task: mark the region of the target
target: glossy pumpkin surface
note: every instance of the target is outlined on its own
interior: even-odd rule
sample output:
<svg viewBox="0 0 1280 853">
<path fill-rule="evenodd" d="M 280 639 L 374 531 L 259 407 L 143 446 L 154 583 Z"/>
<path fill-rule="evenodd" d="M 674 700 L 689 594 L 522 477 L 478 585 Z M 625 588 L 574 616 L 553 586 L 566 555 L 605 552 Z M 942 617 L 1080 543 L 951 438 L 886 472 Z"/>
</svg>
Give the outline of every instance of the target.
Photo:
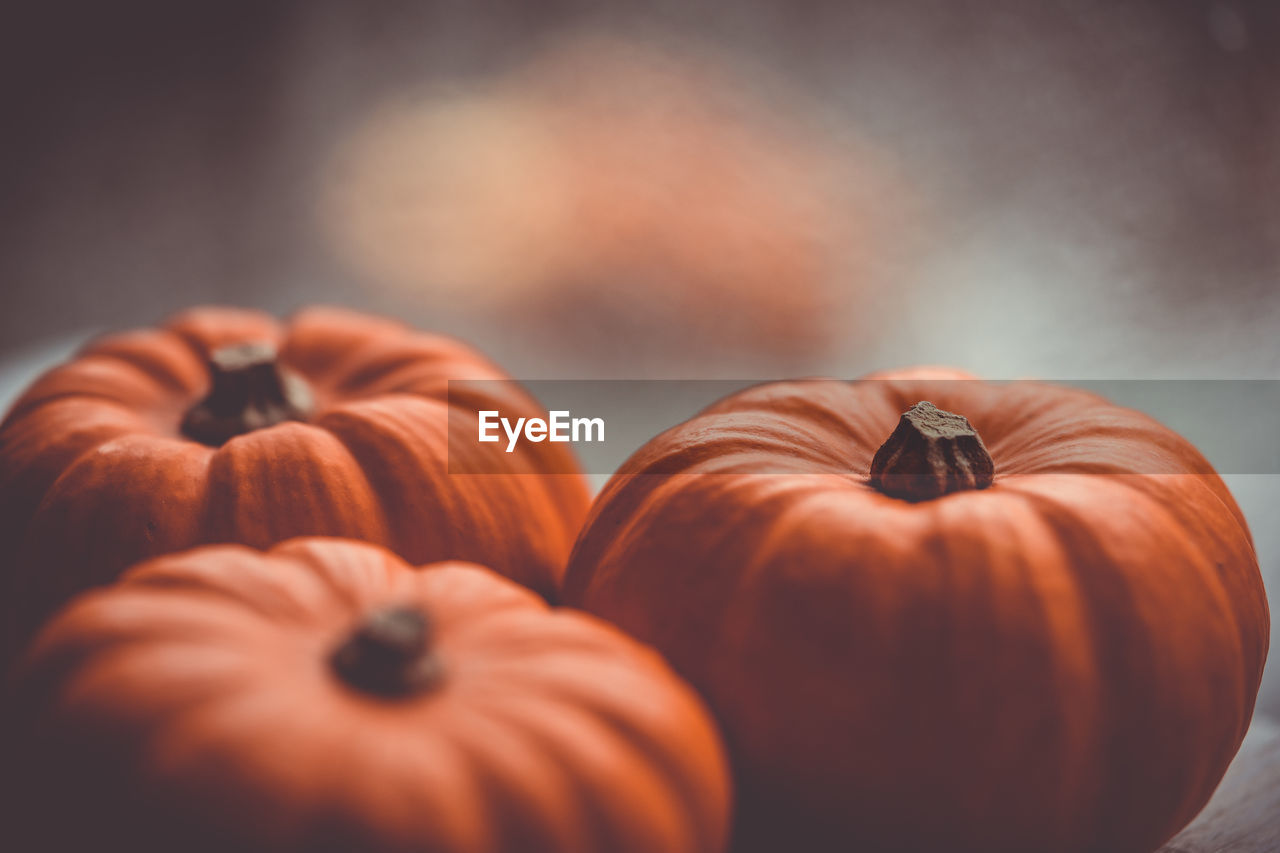
<svg viewBox="0 0 1280 853">
<path fill-rule="evenodd" d="M 262 548 L 299 534 L 344 536 L 386 545 L 413 563 L 444 559 L 476 560 L 545 595 L 557 589 L 563 565 L 589 501 L 585 482 L 577 469 L 564 444 L 525 444 L 509 455 L 497 444 L 449 441 L 449 425 L 471 437 L 478 409 L 499 409 L 513 417 L 541 415 L 541 407 L 511 383 L 483 383 L 449 395 L 449 379 L 506 379 L 505 374 L 469 347 L 448 338 L 416 332 L 397 322 L 337 309 L 308 309 L 284 324 L 257 312 L 204 307 L 179 315 L 162 327 L 109 336 L 88 345 L 76 358 L 44 375 L 17 401 L 0 428 L 0 545 L 10 646 L 16 646 L 58 605 L 80 590 L 109 581 L 139 559 L 206 543 L 235 542 Z M 201 441 L 191 436 L 210 431 L 209 416 L 197 424 L 191 416 L 212 385 L 211 358 L 247 345 L 276 355 L 271 365 L 306 387 L 306 414 L 273 409 L 268 400 L 234 437 Z M 253 394 L 231 383 L 229 394 Z"/>
<path fill-rule="evenodd" d="M 1223 482 L 1189 443 L 1151 419 L 1084 392 L 1034 383 L 988 384 L 952 371 L 913 370 L 862 382 L 818 381 L 770 384 L 732 396 L 644 445 L 615 475 L 596 503 L 567 570 L 564 600 L 603 616 L 659 649 L 705 696 L 726 731 L 742 801 L 736 843 L 742 849 L 1052 851 L 1150 851 L 1175 833 L 1207 802 L 1249 725 L 1268 645 L 1269 621 L 1259 569 L 1245 521 Z M 956 490 L 927 500 L 893 497 L 872 485 L 868 473 L 879 448 L 920 400 L 965 417 L 986 444 L 995 471 L 929 481 Z"/>
<path fill-rule="evenodd" d="M 414 570 L 378 546 L 328 539 L 298 539 L 263 553 L 240 546 L 210 546 L 158 558 L 131 570 L 116 585 L 79 596 L 43 630 L 18 670 L 16 719 L 8 731 L 18 739 L 15 794 L 22 818 L 5 830 L 12 850 L 71 849 L 102 845 L 137 851 L 363 851 L 643 853 L 715 853 L 723 848 L 729 809 L 728 771 L 718 734 L 696 693 L 680 681 L 657 654 L 588 614 L 552 608 L 526 589 L 472 564 L 441 563 Z M 406 613 L 431 626 L 415 650 L 418 679 L 388 693 L 383 649 L 403 639 Z M 349 660 L 353 637 L 367 643 Z"/>
</svg>

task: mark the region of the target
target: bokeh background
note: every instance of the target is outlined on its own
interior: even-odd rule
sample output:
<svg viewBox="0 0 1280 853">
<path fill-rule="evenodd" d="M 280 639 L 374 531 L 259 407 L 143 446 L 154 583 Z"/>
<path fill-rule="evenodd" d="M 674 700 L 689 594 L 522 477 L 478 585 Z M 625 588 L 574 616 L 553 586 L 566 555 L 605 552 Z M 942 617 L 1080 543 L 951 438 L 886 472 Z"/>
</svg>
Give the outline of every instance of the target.
<svg viewBox="0 0 1280 853">
<path fill-rule="evenodd" d="M 8 5 L 0 35 L 0 401 L 94 332 L 149 323 L 197 301 L 254 305 L 284 314 L 311 301 L 356 305 L 471 339 L 521 378 L 783 378 L 941 361 L 995 377 L 1280 379 L 1280 4 L 1263 0 L 1138 0 L 818 2 L 814 0 L 625 3 L 617 2 L 118 2 Z M 1233 475 L 1229 480 L 1251 519 L 1276 611 L 1280 613 L 1280 487 L 1275 476 Z M 1280 667 L 1271 666 L 1260 707 L 1280 714 Z"/>
</svg>

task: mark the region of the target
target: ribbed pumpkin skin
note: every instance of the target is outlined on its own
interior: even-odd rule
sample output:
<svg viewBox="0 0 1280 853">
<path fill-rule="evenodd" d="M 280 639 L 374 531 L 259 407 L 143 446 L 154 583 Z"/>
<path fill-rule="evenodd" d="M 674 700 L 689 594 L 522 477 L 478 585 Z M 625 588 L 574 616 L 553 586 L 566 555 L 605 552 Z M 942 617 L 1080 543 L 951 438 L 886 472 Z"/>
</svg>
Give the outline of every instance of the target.
<svg viewBox="0 0 1280 853">
<path fill-rule="evenodd" d="M 563 600 L 606 618 L 659 649 L 706 698 L 725 729 L 740 794 L 735 849 L 1053 851 L 1151 851 L 1190 820 L 1209 798 L 1248 727 L 1267 651 L 1270 618 L 1247 524 L 1223 483 L 1189 443 L 1147 417 L 1083 392 L 1025 383 L 1006 386 L 954 380 L 966 374 L 915 370 L 861 383 L 826 381 L 771 384 L 733 396 L 652 440 L 626 463 L 599 497 L 571 558 Z M 914 504 L 883 495 L 868 484 L 869 462 L 904 410 L 923 399 L 970 419 L 996 462 L 995 485 Z"/>
<path fill-rule="evenodd" d="M 657 654 L 588 614 L 550 608 L 531 592 L 475 565 L 442 563 L 415 571 L 381 547 L 337 540 L 300 538 L 263 553 L 239 546 L 212 546 L 161 557 L 129 571 L 118 584 L 80 596 L 46 626 L 20 666 L 15 696 L 22 702 L 12 731 L 19 741 L 21 832 L 14 850 L 77 849 L 102 844 L 135 851 L 430 851 L 434 853 L 714 853 L 724 847 L 729 808 L 728 769 L 718 734 L 697 694 L 679 680 Z M 418 606 L 435 623 L 433 646 L 443 669 L 440 683 L 419 695 L 384 699 L 358 692 L 338 679 L 327 660 L 353 625 L 372 610 L 389 604 Z"/>
<path fill-rule="evenodd" d="M 127 566 L 148 557 L 206 543 L 233 542 L 261 548 L 299 534 L 344 536 L 386 545 L 413 563 L 455 558 L 480 562 L 545 595 L 553 593 L 590 498 L 583 477 L 565 472 L 578 470 L 562 444 L 524 444 L 510 455 L 498 444 L 458 443 L 448 448 L 447 427 L 451 419 L 471 436 L 477 408 L 499 409 L 514 416 L 540 416 L 539 405 L 511 385 L 495 386 L 506 398 L 448 399 L 448 379 L 506 379 L 507 375 L 459 341 L 412 331 L 401 323 L 338 309 L 306 310 L 284 325 L 259 312 L 205 307 L 180 314 L 162 328 L 113 335 L 94 342 L 73 360 L 45 374 L 18 400 L 0 428 L 0 535 L 11 647 L 29 636 L 41 620 L 77 591 L 112 580 Z M 235 437 L 217 449 L 189 440 L 179 432 L 184 413 L 209 389 L 208 355 L 215 349 L 251 340 L 275 343 L 281 363 L 307 379 L 318 401 L 310 422 L 288 422 Z"/>
</svg>

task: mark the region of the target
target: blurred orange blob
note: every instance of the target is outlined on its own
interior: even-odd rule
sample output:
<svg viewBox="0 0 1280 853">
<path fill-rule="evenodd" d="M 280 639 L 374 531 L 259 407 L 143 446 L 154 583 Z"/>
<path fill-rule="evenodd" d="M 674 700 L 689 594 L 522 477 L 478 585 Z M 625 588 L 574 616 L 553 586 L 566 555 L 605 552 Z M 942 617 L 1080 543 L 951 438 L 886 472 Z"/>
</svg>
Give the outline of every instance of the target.
<svg viewBox="0 0 1280 853">
<path fill-rule="evenodd" d="M 485 86 L 387 106 L 353 136 L 334 163 L 325 209 L 339 252 L 358 272 L 380 282 L 480 303 L 487 311 L 516 311 L 554 336 L 589 328 L 603 349 L 623 339 L 691 354 L 690 347 L 737 347 L 784 357 L 820 352 L 829 336 L 827 321 L 872 240 L 850 195 L 849 151 L 837 152 L 780 93 L 770 99 L 755 76 L 707 53 L 595 35 L 564 41 Z"/>
</svg>

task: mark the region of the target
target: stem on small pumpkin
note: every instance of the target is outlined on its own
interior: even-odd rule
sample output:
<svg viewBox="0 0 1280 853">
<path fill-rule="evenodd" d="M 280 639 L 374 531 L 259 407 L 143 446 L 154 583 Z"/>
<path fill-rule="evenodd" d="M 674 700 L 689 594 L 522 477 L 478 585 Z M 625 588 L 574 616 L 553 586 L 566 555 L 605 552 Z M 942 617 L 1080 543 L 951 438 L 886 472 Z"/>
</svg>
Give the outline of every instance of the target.
<svg viewBox="0 0 1280 853">
<path fill-rule="evenodd" d="M 426 690 L 437 684 L 442 674 L 441 665 L 432 648 L 432 625 L 425 613 L 411 606 L 394 606 L 373 611 L 366 616 L 332 655 L 330 662 L 337 675 L 348 685 L 361 691 L 386 698 L 406 697 Z"/>
<path fill-rule="evenodd" d="M 218 446 L 235 436 L 291 420 L 306 420 L 314 405 L 311 391 L 303 379 L 279 364 L 275 347 L 271 343 L 253 342 L 217 349 L 209 358 L 211 385 L 209 393 L 186 413 L 180 428 L 185 436 L 212 446 Z"/>
<path fill-rule="evenodd" d="M 903 413 L 895 430 L 875 454 L 870 471 L 871 484 L 885 494 L 910 501 L 923 501 L 961 490 L 987 488 L 994 480 L 994 463 L 981 438 L 965 417 L 938 409 L 930 402 L 922 401 Z"/>
</svg>

